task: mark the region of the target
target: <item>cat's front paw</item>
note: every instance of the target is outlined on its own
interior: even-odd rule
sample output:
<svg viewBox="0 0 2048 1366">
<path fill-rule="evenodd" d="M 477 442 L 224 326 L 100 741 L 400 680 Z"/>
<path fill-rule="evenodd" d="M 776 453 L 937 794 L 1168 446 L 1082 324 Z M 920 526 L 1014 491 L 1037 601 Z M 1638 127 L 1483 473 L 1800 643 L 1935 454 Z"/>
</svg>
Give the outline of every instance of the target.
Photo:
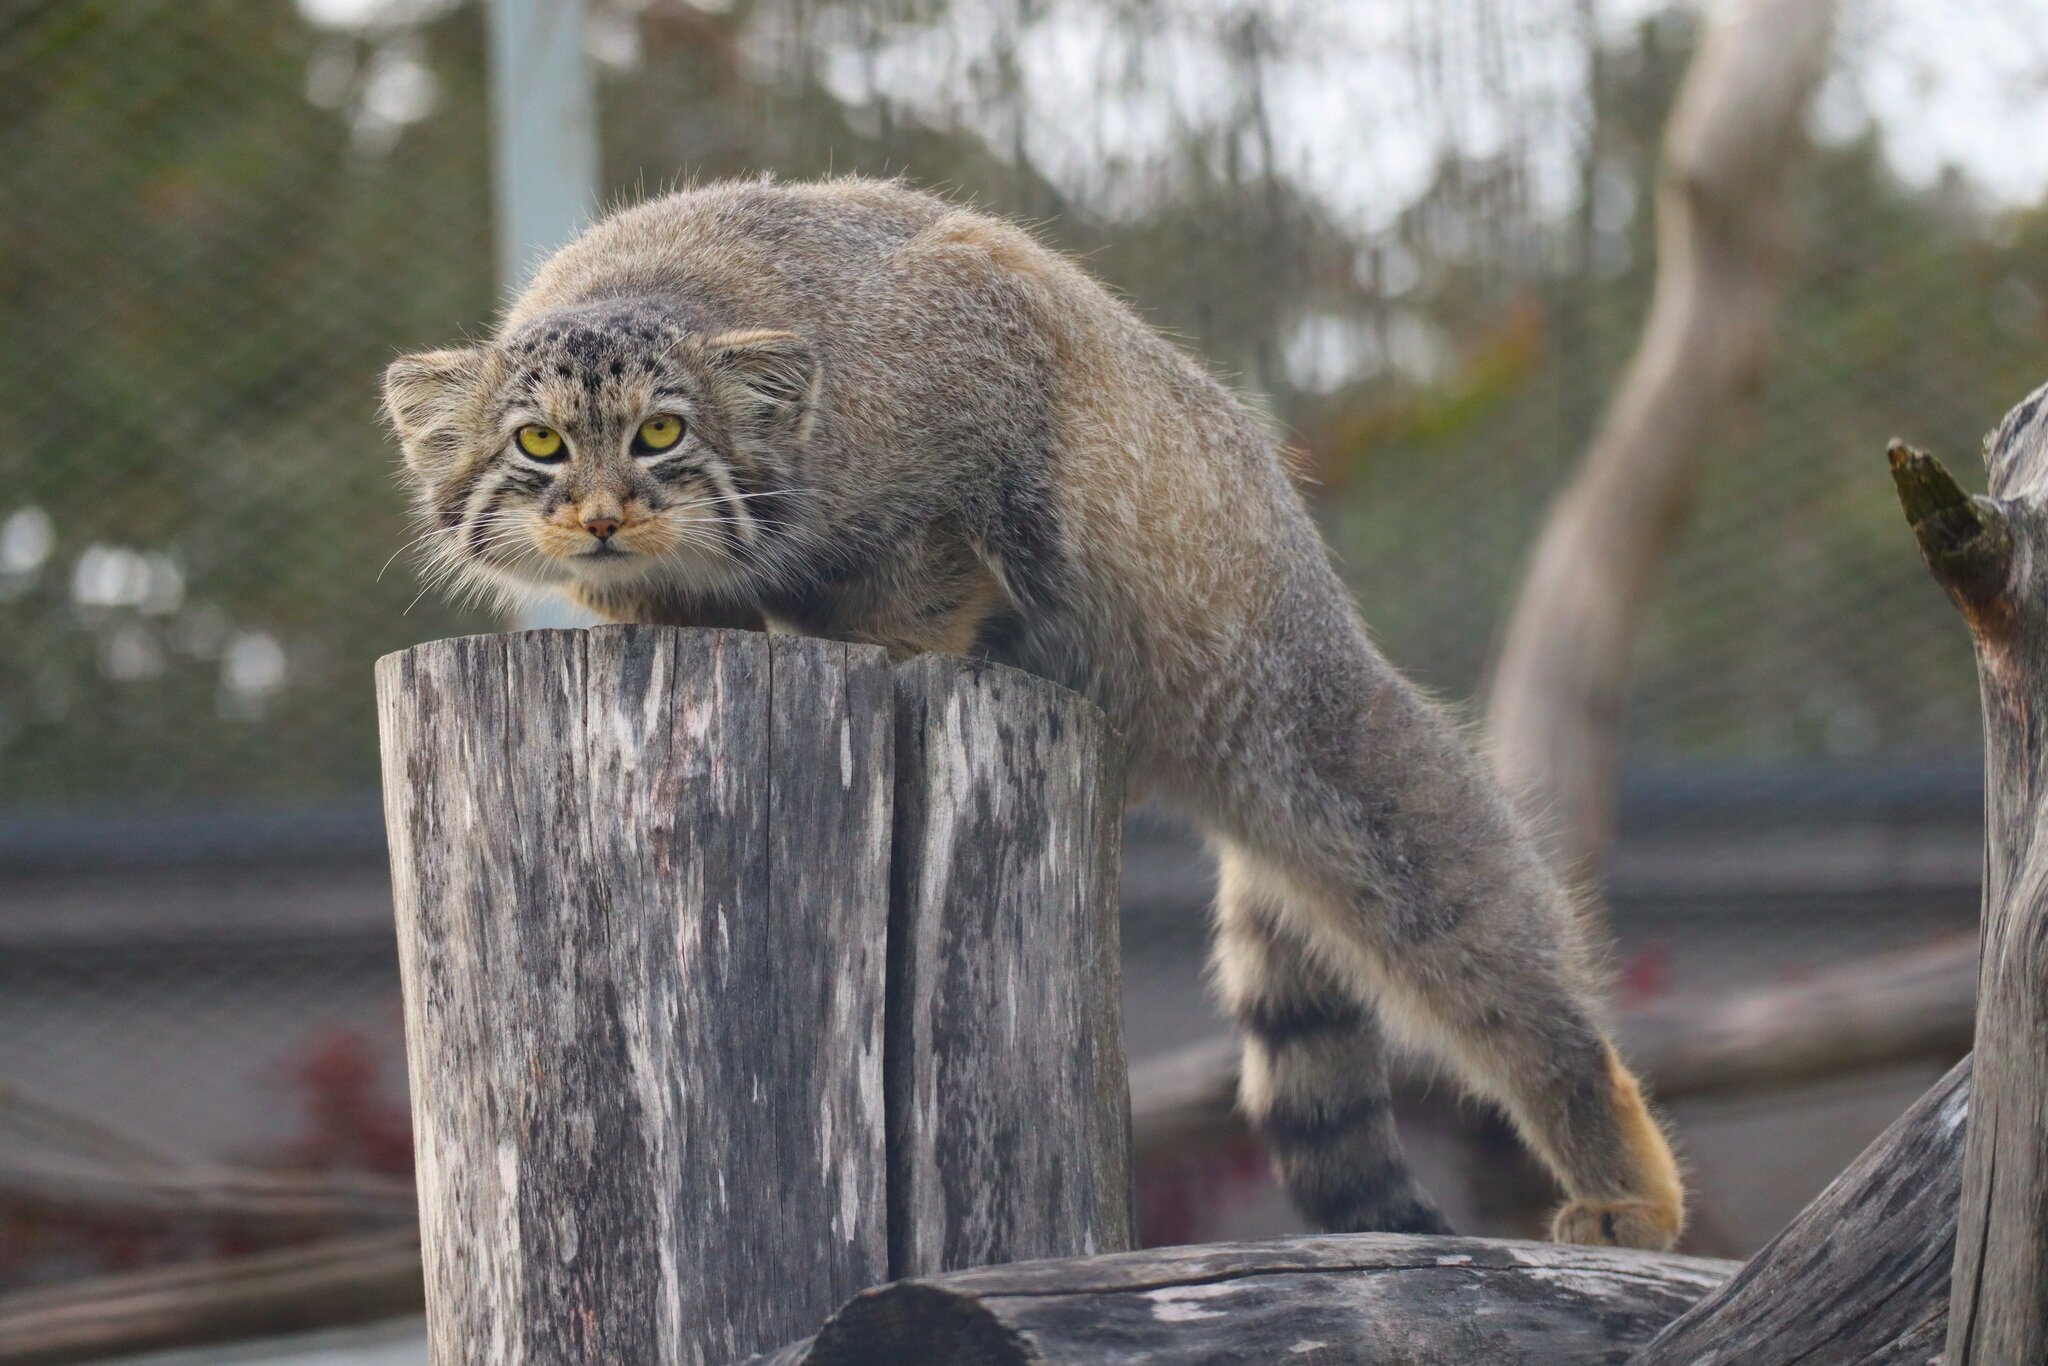
<svg viewBox="0 0 2048 1366">
<path fill-rule="evenodd" d="M 1562 1207 L 1553 1218 L 1551 1234 L 1553 1241 L 1588 1245 L 1611 1246 L 1666 1252 L 1674 1245 L 1684 1222 L 1681 1208 L 1643 1200 L 1573 1200 Z"/>
</svg>

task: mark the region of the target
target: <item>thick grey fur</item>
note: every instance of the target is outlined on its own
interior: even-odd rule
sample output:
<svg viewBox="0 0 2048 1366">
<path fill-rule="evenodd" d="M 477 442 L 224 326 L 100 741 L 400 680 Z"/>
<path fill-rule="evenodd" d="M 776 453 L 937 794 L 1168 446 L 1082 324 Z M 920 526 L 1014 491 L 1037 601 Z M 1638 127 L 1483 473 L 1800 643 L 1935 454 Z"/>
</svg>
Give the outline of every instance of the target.
<svg viewBox="0 0 2048 1366">
<path fill-rule="evenodd" d="M 1375 650 L 1270 437 L 1226 388 L 1086 275 L 1020 230 L 898 184 L 846 179 L 822 184 L 726 183 L 656 199 L 603 220 L 551 260 L 484 345 L 400 359 L 385 388 L 437 562 L 465 583 L 569 594 L 614 618 L 692 625 L 742 623 L 884 645 L 899 657 L 926 650 L 994 657 L 1090 696 L 1127 736 L 1134 783 L 1202 822 L 1222 857 L 1216 978 L 1247 1034 L 1244 1101 L 1303 1208 L 1331 1228 L 1442 1228 L 1408 1177 L 1386 1110 L 1383 1034 L 1432 1052 L 1472 1091 L 1501 1103 L 1568 1194 L 1554 1233 L 1567 1240 L 1668 1247 L 1683 1220 L 1676 1166 L 1595 1017 L 1596 986 L 1571 901 L 1452 722 Z M 657 459 L 630 446 L 637 424 L 660 410 L 684 417 L 690 435 Z M 545 469 L 519 455 L 512 432 L 534 422 L 561 431 L 568 457 Z M 620 521 L 625 553 L 591 554 L 599 521 Z"/>
</svg>

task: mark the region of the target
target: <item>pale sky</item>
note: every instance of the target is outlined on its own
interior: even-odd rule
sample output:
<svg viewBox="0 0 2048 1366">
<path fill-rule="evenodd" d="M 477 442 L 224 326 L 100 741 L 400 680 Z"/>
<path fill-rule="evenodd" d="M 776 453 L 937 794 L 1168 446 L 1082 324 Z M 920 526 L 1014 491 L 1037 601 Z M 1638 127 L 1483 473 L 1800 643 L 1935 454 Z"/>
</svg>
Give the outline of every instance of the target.
<svg viewBox="0 0 2048 1366">
<path fill-rule="evenodd" d="M 1538 198 L 1570 203 L 1583 78 L 1576 0 L 1269 0 L 1258 8 L 1276 24 L 1312 37 L 1269 81 L 1280 161 L 1367 228 L 1392 216 L 1421 187 L 1444 144 L 1482 153 L 1519 138 L 1530 155 Z M 1925 184 L 1951 164 L 1966 169 L 1997 203 L 2036 203 L 2048 188 L 2048 0 L 1847 0 L 1838 32 L 1835 69 L 1815 105 L 1813 127 L 1822 138 L 1853 135 L 1875 116 L 1896 169 L 1908 180 Z M 1222 76 L 1220 17 L 1246 8 L 1237 0 L 1199 0 L 1174 6 L 1142 35 L 1108 24 L 1091 0 L 1052 0 L 1021 44 L 1021 64 L 1033 112 L 1026 137 L 1034 162 L 1072 190 L 1114 197 L 1119 187 L 1102 183 L 1105 165 L 1142 165 L 1174 123 L 1212 111 L 1231 95 Z M 902 103 L 1003 138 L 1005 115 L 942 74 L 959 70 L 960 56 L 990 49 L 1007 2 L 957 0 L 948 30 L 911 29 L 890 46 L 878 68 L 849 47 L 828 71 L 841 96 L 857 97 L 872 83 Z M 1599 0 L 1602 27 L 1615 33 L 1668 6 L 1665 0 Z M 1130 80 L 1126 94 L 1103 100 L 1104 72 Z"/>
<path fill-rule="evenodd" d="M 1385 223 L 1419 189 L 1445 144 L 1480 153 L 1519 140 L 1528 155 L 1538 202 L 1570 202 L 1582 75 L 1575 27 L 1582 0 L 1264 0 L 1257 12 L 1299 40 L 1267 84 L 1280 164 L 1363 229 Z M 2036 203 L 2048 192 L 2048 0 L 1844 0 L 1833 73 L 1815 104 L 1813 127 L 1822 138 L 1853 135 L 1875 117 L 1895 168 L 1909 181 L 1925 184 L 1950 165 L 1962 167 L 1995 204 Z M 1033 163 L 1071 193 L 1109 209 L 1147 194 L 1148 168 L 1176 125 L 1207 119 L 1230 94 L 1220 47 L 1245 0 L 1190 0 L 1154 7 L 1142 33 L 1108 21 L 1094 0 L 1047 0 L 1017 46 L 1026 102 L 1025 145 Z M 969 127 L 1007 147 L 1012 115 L 960 77 L 975 59 L 993 51 L 1015 0 L 955 0 L 944 27 L 898 26 L 873 59 L 847 36 L 828 52 L 826 81 L 841 97 L 858 100 L 874 89 L 928 117 Z M 457 0 L 298 0 L 311 21 L 337 30 L 398 23 L 447 11 Z M 1596 0 L 1603 28 L 1619 32 L 1669 0 Z M 592 7 L 632 8 L 633 0 L 591 0 Z M 760 36 L 764 60 L 775 50 L 774 35 Z"/>
</svg>

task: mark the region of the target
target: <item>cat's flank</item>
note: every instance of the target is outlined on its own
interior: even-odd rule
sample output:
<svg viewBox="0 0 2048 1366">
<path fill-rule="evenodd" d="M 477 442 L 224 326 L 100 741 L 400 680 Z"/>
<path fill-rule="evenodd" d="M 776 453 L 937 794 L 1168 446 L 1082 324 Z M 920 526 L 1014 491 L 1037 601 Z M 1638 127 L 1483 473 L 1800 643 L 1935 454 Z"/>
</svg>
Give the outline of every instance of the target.
<svg viewBox="0 0 2048 1366">
<path fill-rule="evenodd" d="M 1000 660 L 1086 692 L 1126 735 L 1137 788 L 1178 804 L 1202 824 L 1222 859 L 1214 977 L 1245 1035 L 1241 1099 L 1300 1209 L 1331 1229 L 1440 1230 L 1442 1219 L 1409 1177 L 1390 1119 L 1385 1052 L 1389 1035 L 1440 1058 L 1472 1091 L 1501 1103 L 1567 1192 L 1553 1236 L 1577 1242 L 1668 1248 L 1683 1225 L 1682 1183 L 1663 1135 L 1596 1018 L 1596 990 L 1571 906 L 1508 805 L 1446 718 L 1376 652 L 1270 439 L 1227 390 L 1084 273 L 1016 228 L 894 183 L 844 179 L 820 184 L 726 183 L 671 195 L 610 216 L 552 257 L 485 344 L 408 356 L 391 365 L 384 385 L 434 564 L 475 587 L 563 594 L 616 621 L 751 626 Z"/>
</svg>

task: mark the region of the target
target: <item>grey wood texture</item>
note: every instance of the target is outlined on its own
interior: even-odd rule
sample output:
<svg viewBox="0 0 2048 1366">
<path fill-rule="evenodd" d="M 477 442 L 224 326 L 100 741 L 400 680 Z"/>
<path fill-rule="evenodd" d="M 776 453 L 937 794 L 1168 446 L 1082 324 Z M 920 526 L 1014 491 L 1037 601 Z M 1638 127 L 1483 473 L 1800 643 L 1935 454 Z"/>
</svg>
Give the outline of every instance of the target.
<svg viewBox="0 0 2048 1366">
<path fill-rule="evenodd" d="M 1963 1164 L 1963 1135 L 1971 1107 L 1971 1060 L 1964 1059 L 1880 1136 L 1774 1240 L 1754 1256 L 1732 1280 L 1662 1330 L 1632 1362 L 1634 1366 L 1786 1366 L 1817 1363 L 1922 1364 L 1939 1359 L 1948 1322 L 1950 1283 Z"/>
<path fill-rule="evenodd" d="M 1283 1362 L 1420 1366 L 1572 1366 L 1576 1363 L 1615 1363 L 1737 1270 L 1733 1262 L 1588 1248 L 1448 1237 L 1360 1234 L 1177 1248 L 996 1267 L 906 1281 L 866 1292 L 838 1311 L 812 1339 L 766 1356 L 756 1366 L 881 1366 L 902 1363 L 1163 1366 Z"/>
<path fill-rule="evenodd" d="M 1121 744 L 1101 713 L 1079 696 L 1016 670 L 923 657 L 897 667 L 897 767 L 888 1082 L 892 1275 L 898 1277 L 1039 1257 L 1117 1251 L 1133 1246 L 1127 1080 L 1121 1042 L 1115 909 L 1123 791 Z"/>
<path fill-rule="evenodd" d="M 891 675 L 879 650 L 747 633 L 609 627 L 437 641 L 379 661 L 378 680 L 415 1123 L 429 1328 L 435 1362 L 724 1362 L 796 1336 L 887 1270 L 882 1053 L 892 786 Z"/>
<path fill-rule="evenodd" d="M 1985 734 L 1986 846 L 1973 1084 L 1946 1346 L 1950 1364 L 2048 1362 L 2048 844 L 2041 839 L 2048 778 L 2048 475 L 2048 386 L 2042 386 L 2009 413 L 1987 446 L 1990 497 L 1970 498 L 1934 458 L 1895 444 L 1890 457 L 1900 497 L 1930 571 L 1962 612 L 1976 646 Z"/>
</svg>

